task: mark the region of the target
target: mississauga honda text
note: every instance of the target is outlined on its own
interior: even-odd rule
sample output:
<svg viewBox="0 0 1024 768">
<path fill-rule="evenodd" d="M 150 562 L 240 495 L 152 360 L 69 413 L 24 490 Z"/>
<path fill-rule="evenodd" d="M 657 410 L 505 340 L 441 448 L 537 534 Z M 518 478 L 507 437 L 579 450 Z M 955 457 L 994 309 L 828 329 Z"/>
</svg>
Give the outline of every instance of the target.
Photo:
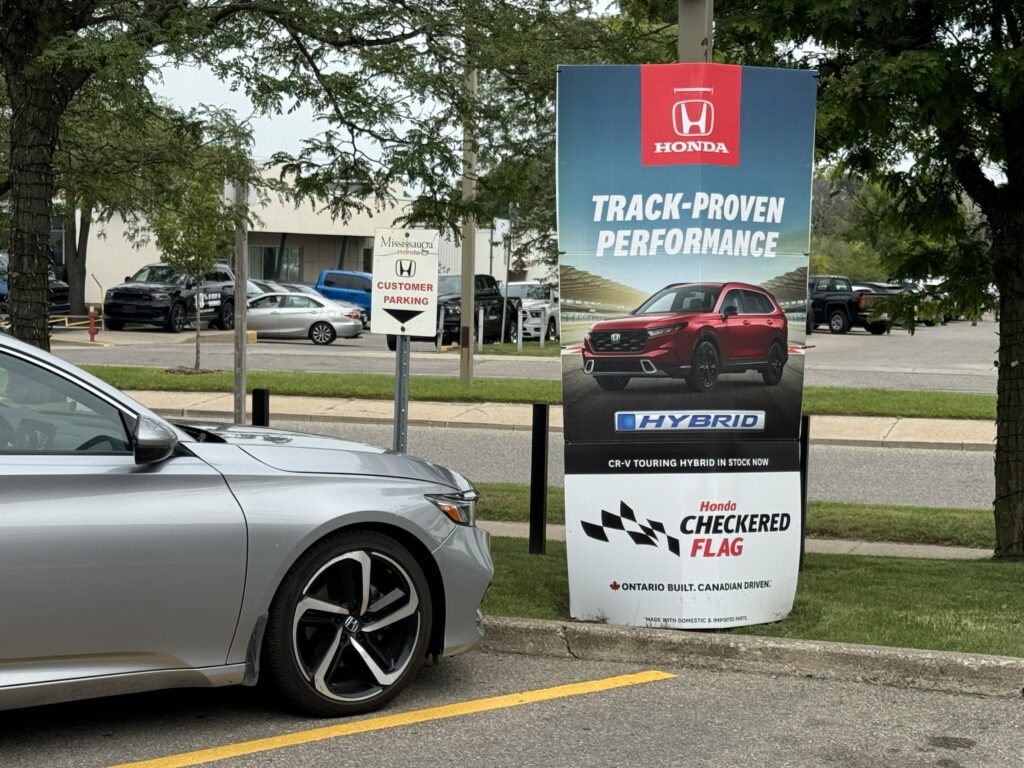
<svg viewBox="0 0 1024 768">
<path fill-rule="evenodd" d="M 263 428 L 166 421 L 112 387 L 56 357 L 0 334 L 0 601 L 0 709 L 169 688 L 267 684 L 291 707 L 320 717 L 364 713 L 386 704 L 408 685 L 427 657 L 454 655 L 473 648 L 482 638 L 480 604 L 493 575 L 488 534 L 475 526 L 476 490 L 459 473 L 408 456 L 343 440 Z"/>
<path fill-rule="evenodd" d="M 761 288 L 743 283 L 722 283 L 684 283 L 670 285 L 652 296 L 628 316 L 595 323 L 585 337 L 582 350 L 585 373 L 591 375 L 603 390 L 623 390 L 632 378 L 664 378 L 683 379 L 694 392 L 710 392 L 721 374 L 759 371 L 767 385 L 780 383 L 787 358 L 787 318 L 773 296 Z"/>
</svg>

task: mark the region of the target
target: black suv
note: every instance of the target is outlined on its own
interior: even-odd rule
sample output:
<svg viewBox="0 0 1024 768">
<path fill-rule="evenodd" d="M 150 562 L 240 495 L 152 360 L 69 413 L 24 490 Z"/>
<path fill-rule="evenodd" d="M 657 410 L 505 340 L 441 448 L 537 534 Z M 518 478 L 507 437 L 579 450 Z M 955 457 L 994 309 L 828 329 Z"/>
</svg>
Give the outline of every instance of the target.
<svg viewBox="0 0 1024 768">
<path fill-rule="evenodd" d="M 50 295 L 49 316 L 66 315 L 70 314 L 69 289 L 68 284 L 58 279 L 51 266 L 49 273 L 49 291 Z M 6 314 L 8 310 L 8 302 L 9 288 L 8 283 L 9 257 L 6 251 L 0 251 L 0 314 Z"/>
<path fill-rule="evenodd" d="M 195 303 L 198 286 L 195 280 L 176 271 L 168 265 L 161 263 L 145 266 L 120 285 L 113 287 L 106 292 L 103 309 L 105 328 L 119 331 L 129 322 L 161 326 L 169 332 L 178 333 L 195 317 Z M 212 272 L 205 276 L 200 314 L 200 319 L 225 330 L 233 329 L 234 317 L 234 276 L 227 264 L 217 264 Z"/>
</svg>

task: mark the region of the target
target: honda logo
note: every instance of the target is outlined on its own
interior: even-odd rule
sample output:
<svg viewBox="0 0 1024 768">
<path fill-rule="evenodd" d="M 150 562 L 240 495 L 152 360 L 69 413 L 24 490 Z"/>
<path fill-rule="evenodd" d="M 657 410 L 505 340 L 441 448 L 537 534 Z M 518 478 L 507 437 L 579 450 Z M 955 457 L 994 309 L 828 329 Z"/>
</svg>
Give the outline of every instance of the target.
<svg viewBox="0 0 1024 768">
<path fill-rule="evenodd" d="M 414 277 L 416 270 L 416 261 L 409 259 L 401 259 L 396 261 L 396 275 L 400 277 Z"/>
<path fill-rule="evenodd" d="M 612 333 L 610 337 L 612 343 L 616 344 L 620 342 L 621 340 L 621 334 L 619 333 Z"/>
<path fill-rule="evenodd" d="M 673 127 L 677 135 L 687 137 L 701 137 L 710 135 L 714 127 L 714 105 L 709 101 L 702 98 L 684 98 L 673 105 Z M 713 93 L 713 88 L 677 88 L 672 91 L 678 94 L 695 95 L 702 93 Z"/>
<path fill-rule="evenodd" d="M 357 617 L 350 615 L 344 620 L 344 628 L 351 633 L 356 633 L 360 629 L 361 625 Z"/>
</svg>

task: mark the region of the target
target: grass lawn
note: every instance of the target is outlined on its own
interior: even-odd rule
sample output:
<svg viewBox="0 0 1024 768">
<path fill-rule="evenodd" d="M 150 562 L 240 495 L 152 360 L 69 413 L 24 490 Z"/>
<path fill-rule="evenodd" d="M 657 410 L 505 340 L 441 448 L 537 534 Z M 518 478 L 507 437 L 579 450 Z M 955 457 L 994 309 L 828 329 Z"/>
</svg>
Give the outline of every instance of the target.
<svg viewBox="0 0 1024 768">
<path fill-rule="evenodd" d="M 844 388 L 808 387 L 804 391 L 803 411 L 809 414 L 995 420 L 995 395 Z M 412 375 L 410 379 L 410 397 L 415 400 L 457 402 L 562 403 L 561 381 L 556 379 L 537 380 L 476 378 L 471 386 L 462 385 L 457 377 L 429 377 Z M 392 375 L 269 371 L 248 371 L 247 386 L 271 389 L 271 394 L 342 398 L 393 399 L 394 380 Z M 120 388 L 142 390 L 233 392 L 233 375 L 231 371 L 171 372 L 157 368 L 87 365 L 84 369 Z M 557 347 L 550 345 L 550 356 L 557 356 Z"/>
<path fill-rule="evenodd" d="M 538 341 L 530 341 L 524 340 L 522 352 L 517 349 L 517 345 L 512 343 L 500 343 L 486 344 L 482 352 L 476 351 L 478 347 L 474 346 L 475 354 L 490 355 L 544 357 L 560 357 L 561 348 L 558 342 L 546 341 L 542 349 Z M 460 355 L 460 348 L 454 345 L 447 349 L 448 354 Z"/>
<path fill-rule="evenodd" d="M 720 631 L 744 634 L 927 649 L 1024 656 L 1024 593 L 1020 588 L 1024 575 L 1024 564 L 983 561 L 920 560 L 831 555 L 808 555 L 800 579 L 793 613 L 781 623 Z M 564 543 L 548 542 L 546 556 L 529 556 L 525 539 L 496 538 L 491 541 L 497 575 L 484 603 L 485 614 L 547 619 L 568 619 L 568 586 Z"/>
<path fill-rule="evenodd" d="M 561 403 L 561 381 L 477 378 L 472 385 L 463 385 L 457 377 L 439 377 L 411 376 L 410 381 L 410 400 L 450 402 L 464 402 Z M 266 388 L 274 395 L 391 400 L 394 396 L 394 376 L 378 374 L 318 373 L 270 371 L 249 371 L 247 375 L 247 389 Z M 85 365 L 85 370 L 121 389 L 138 390 L 205 392 L 232 392 L 234 388 L 232 371 L 171 372 L 161 369 L 134 367 Z"/>
<path fill-rule="evenodd" d="M 994 546 L 994 527 L 992 511 L 984 510 L 857 504 L 823 501 L 810 501 L 808 511 L 808 536 L 814 537 L 988 548 Z M 500 483 L 479 483 L 481 497 L 477 515 L 483 520 L 527 522 L 529 518 L 529 487 L 524 485 Z M 564 522 L 564 493 L 561 487 L 549 486 L 547 522 L 560 524 Z"/>
</svg>

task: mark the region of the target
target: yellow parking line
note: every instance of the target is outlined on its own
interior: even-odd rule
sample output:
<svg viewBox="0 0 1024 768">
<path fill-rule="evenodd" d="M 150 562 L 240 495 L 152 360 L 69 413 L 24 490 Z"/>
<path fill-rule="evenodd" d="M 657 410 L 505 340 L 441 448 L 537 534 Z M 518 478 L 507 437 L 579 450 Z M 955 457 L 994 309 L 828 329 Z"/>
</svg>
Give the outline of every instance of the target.
<svg viewBox="0 0 1024 768">
<path fill-rule="evenodd" d="M 655 670 L 643 672 L 457 703 L 345 723 L 168 756 L 117 765 L 110 768 L 184 768 L 210 762 L 345 736 L 529 704 L 609 690 L 673 678 L 675 675 Z"/>
</svg>

